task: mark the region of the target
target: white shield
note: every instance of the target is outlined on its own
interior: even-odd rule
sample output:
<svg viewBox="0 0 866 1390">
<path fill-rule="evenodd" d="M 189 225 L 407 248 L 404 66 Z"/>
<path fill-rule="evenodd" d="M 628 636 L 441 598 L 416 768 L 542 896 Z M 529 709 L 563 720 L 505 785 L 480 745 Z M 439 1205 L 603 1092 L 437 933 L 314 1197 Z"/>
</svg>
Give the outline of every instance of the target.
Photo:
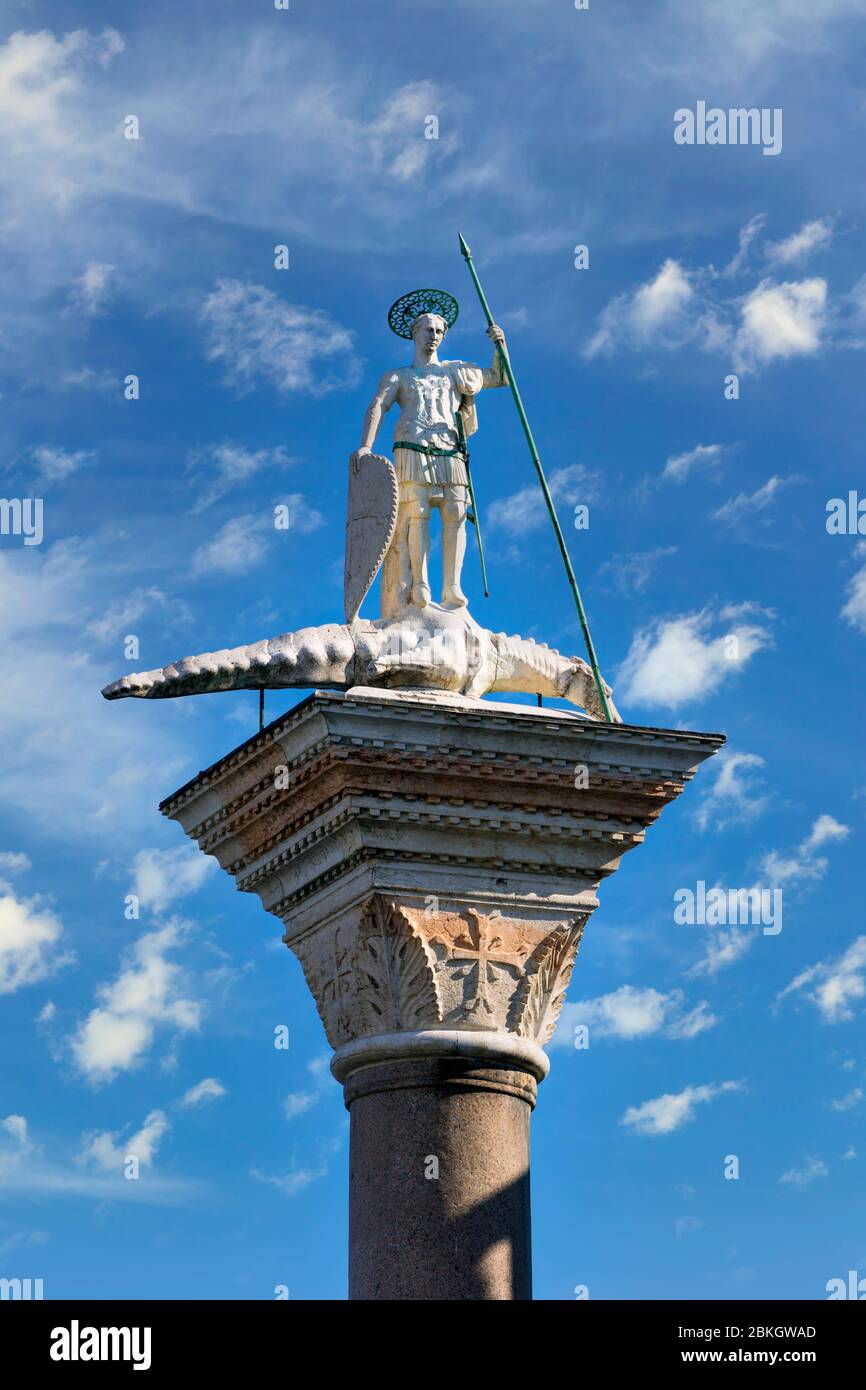
<svg viewBox="0 0 866 1390">
<path fill-rule="evenodd" d="M 349 484 L 346 529 L 344 581 L 344 606 L 346 623 L 352 623 L 358 615 L 362 602 L 377 574 L 395 533 L 398 507 L 398 484 L 395 470 L 389 458 L 378 455 L 368 455 L 349 465 Z"/>
</svg>

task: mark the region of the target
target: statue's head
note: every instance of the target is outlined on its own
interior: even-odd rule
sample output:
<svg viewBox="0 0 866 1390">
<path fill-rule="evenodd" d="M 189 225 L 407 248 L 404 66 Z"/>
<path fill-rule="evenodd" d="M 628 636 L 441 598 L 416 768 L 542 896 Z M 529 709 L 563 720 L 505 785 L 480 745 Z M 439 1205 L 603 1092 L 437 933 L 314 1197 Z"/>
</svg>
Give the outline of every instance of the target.
<svg viewBox="0 0 866 1390">
<path fill-rule="evenodd" d="M 415 343 L 427 349 L 438 349 L 447 331 L 447 325 L 444 318 L 440 314 L 425 312 L 418 315 L 411 324 L 411 336 Z"/>
</svg>

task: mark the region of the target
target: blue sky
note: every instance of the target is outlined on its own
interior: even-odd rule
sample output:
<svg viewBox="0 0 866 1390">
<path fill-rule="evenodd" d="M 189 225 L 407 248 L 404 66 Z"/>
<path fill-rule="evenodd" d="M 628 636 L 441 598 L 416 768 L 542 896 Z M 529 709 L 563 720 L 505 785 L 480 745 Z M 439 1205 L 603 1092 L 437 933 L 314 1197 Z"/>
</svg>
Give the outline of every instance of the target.
<svg viewBox="0 0 866 1390">
<path fill-rule="evenodd" d="M 2 496 L 44 498 L 43 544 L 1 535 L 0 996 L 5 1067 L 0 1085 L 0 1276 L 44 1278 L 46 1297 L 169 1297 L 338 1299 L 345 1296 L 347 1119 L 313 1002 L 274 922 L 158 816 L 157 802 L 256 729 L 255 694 L 107 705 L 98 691 L 126 671 L 340 617 L 346 468 L 374 382 L 407 353 L 385 324 L 390 302 L 416 285 L 442 285 L 462 306 L 445 355 L 488 362 L 488 340 L 456 242 L 462 229 L 504 330 L 568 536 L 604 672 L 628 722 L 726 732 L 729 742 L 606 885 L 586 933 L 533 1125 L 534 1260 L 537 1298 L 609 1297 L 823 1298 L 827 1280 L 866 1269 L 864 1142 L 866 944 L 860 859 L 866 802 L 862 678 L 866 639 L 866 540 L 826 532 L 827 502 L 866 487 L 861 444 L 866 308 L 862 82 L 866 0 L 654 0 L 498 2 L 430 3 L 228 0 L 145 6 L 4 0 L 0 36 L 0 460 Z M 484 601 L 471 550 L 464 579 L 478 620 L 580 653 L 575 617 L 510 399 L 501 391 L 483 396 L 473 458 L 493 595 Z M 781 933 L 675 925 L 674 892 L 697 884 L 782 887 Z M 781 109 L 783 149 L 675 144 L 674 111 L 697 105 Z M 121 1175 L 130 1147 L 143 1157 L 138 1181 Z M 280 501 L 293 513 L 288 533 L 270 524 Z M 568 525 L 576 504 L 591 508 L 587 531 Z M 274 270 L 275 245 L 289 246 L 290 269 Z M 141 897 L 139 920 L 123 916 L 128 893 Z M 123 399 L 128 374 L 140 377 L 140 399 Z M 572 1047 L 578 1023 L 589 1024 L 590 1047 Z M 725 1156 L 739 1157 L 740 1179 L 724 1178 Z M 589 269 L 575 270 L 575 246 L 589 246 Z M 271 693 L 269 718 L 295 701 Z"/>
</svg>

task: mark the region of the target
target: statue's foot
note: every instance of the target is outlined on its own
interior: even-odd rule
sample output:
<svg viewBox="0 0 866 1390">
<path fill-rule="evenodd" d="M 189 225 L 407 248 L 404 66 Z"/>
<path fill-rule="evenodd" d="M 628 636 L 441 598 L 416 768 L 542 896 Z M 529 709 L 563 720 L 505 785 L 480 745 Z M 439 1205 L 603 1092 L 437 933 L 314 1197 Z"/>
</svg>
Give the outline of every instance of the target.
<svg viewBox="0 0 866 1390">
<path fill-rule="evenodd" d="M 411 604 L 421 610 L 431 602 L 431 591 L 428 585 L 424 583 L 418 583 L 413 585 L 411 593 Z"/>
<path fill-rule="evenodd" d="M 442 602 L 444 606 L 449 606 L 462 607 L 468 605 L 468 599 L 459 586 L 455 585 L 451 587 L 443 589 L 442 598 Z"/>
</svg>

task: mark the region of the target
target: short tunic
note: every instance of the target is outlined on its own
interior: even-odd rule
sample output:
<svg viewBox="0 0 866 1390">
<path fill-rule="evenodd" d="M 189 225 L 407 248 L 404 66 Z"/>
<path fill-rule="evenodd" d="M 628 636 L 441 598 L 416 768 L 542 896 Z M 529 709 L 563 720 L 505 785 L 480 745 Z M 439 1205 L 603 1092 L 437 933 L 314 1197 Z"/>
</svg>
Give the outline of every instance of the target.
<svg viewBox="0 0 866 1390">
<path fill-rule="evenodd" d="M 401 441 L 443 449 L 460 449 L 457 421 L 458 411 L 462 417 L 464 436 L 469 437 L 477 428 L 474 398 L 482 388 L 501 385 L 500 372 L 485 370 L 473 364 L 461 361 L 445 361 L 421 370 L 412 366 L 399 369 L 390 376 L 389 381 L 396 389 L 395 399 L 402 409 L 394 435 L 394 462 L 398 481 L 438 486 L 469 484 L 465 460 L 458 455 L 445 456 L 400 448 Z"/>
</svg>

